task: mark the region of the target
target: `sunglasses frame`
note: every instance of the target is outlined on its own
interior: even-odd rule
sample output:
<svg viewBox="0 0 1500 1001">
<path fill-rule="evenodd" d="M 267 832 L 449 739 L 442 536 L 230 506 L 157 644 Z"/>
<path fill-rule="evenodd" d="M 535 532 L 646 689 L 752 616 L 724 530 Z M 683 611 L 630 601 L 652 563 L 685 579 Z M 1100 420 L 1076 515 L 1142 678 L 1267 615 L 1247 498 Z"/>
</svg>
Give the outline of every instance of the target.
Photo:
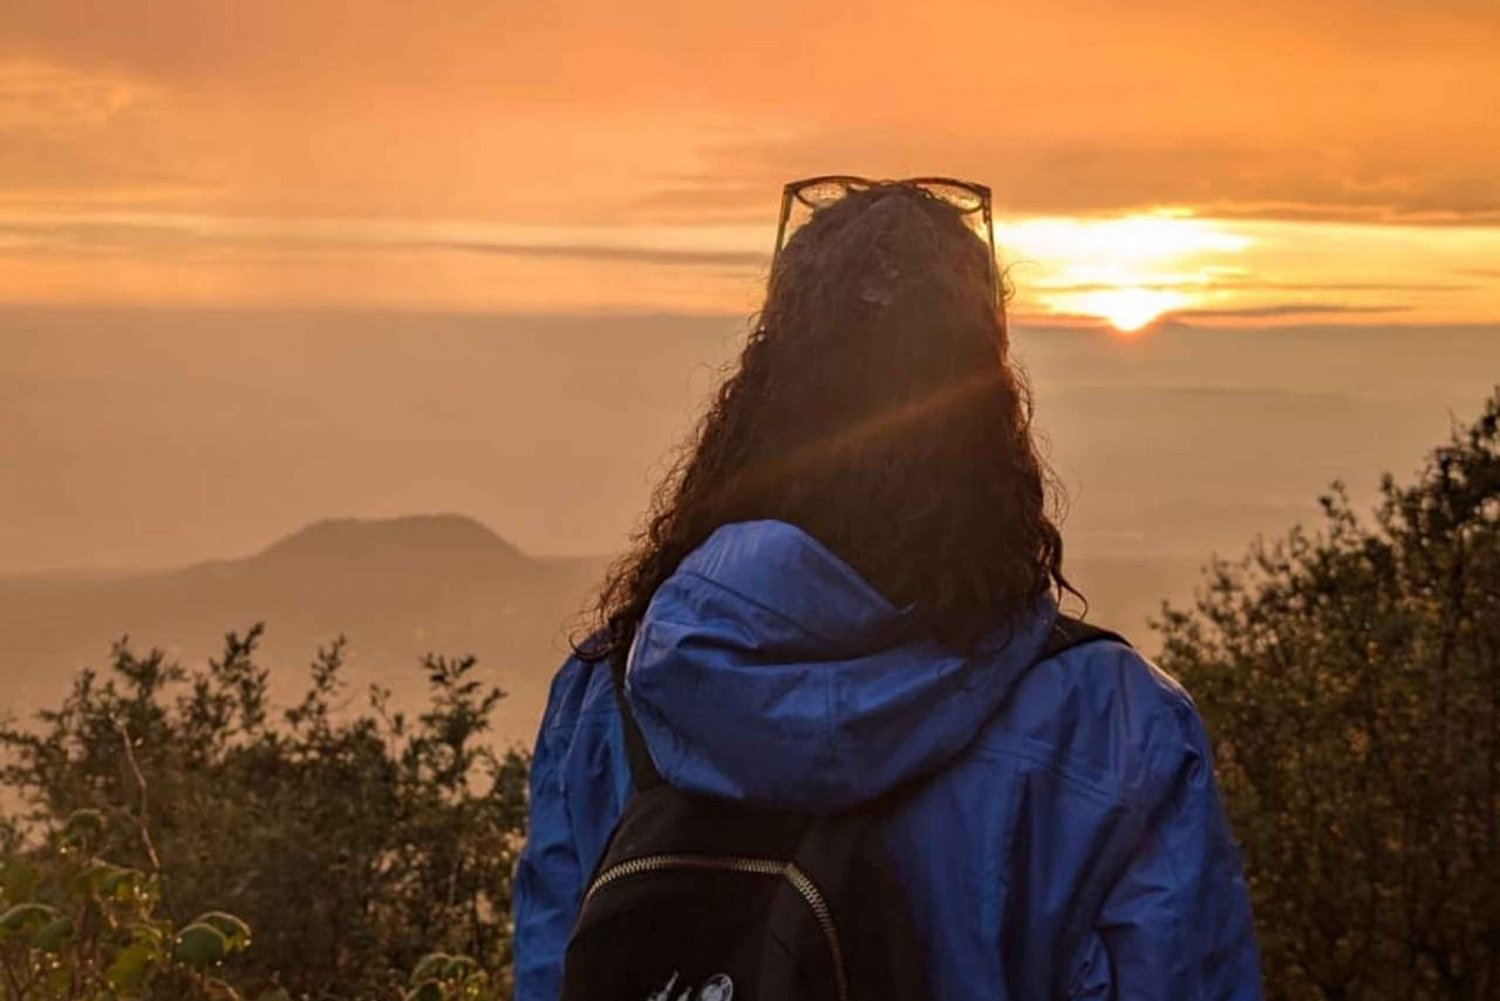
<svg viewBox="0 0 1500 1001">
<path fill-rule="evenodd" d="M 989 270 L 992 293 L 997 304 L 1003 301 L 994 238 L 991 189 L 985 185 L 956 178 L 940 176 L 925 176 L 896 179 L 875 179 L 852 175 L 829 174 L 810 177 L 788 182 L 783 188 L 776 238 L 771 264 L 773 271 L 787 236 L 786 230 L 794 202 L 799 202 L 814 213 L 821 208 L 801 196 L 806 189 L 821 184 L 833 184 L 843 186 L 845 193 L 885 186 L 916 186 L 953 206 L 966 216 L 976 212 L 981 213 L 989 248 Z M 961 189 L 976 196 L 980 203 L 971 209 L 958 205 L 933 187 L 944 186 Z"/>
</svg>

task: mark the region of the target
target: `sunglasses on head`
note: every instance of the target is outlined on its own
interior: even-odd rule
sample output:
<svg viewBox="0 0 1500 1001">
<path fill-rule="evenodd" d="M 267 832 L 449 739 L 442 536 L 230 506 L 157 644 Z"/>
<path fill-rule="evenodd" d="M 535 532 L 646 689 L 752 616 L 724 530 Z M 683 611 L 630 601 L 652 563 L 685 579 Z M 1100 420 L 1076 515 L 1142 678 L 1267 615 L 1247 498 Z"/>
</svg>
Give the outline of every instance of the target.
<svg viewBox="0 0 1500 1001">
<path fill-rule="evenodd" d="M 966 224 L 989 248 L 989 272 L 992 291 L 997 303 L 1002 299 L 994 245 L 991 194 L 990 188 L 982 184 L 946 177 L 918 177 L 893 180 L 882 180 L 846 175 L 821 175 L 791 182 L 784 186 L 772 264 L 772 269 L 788 238 L 818 211 L 837 202 L 852 192 L 892 186 L 916 187 L 956 208 Z"/>
</svg>

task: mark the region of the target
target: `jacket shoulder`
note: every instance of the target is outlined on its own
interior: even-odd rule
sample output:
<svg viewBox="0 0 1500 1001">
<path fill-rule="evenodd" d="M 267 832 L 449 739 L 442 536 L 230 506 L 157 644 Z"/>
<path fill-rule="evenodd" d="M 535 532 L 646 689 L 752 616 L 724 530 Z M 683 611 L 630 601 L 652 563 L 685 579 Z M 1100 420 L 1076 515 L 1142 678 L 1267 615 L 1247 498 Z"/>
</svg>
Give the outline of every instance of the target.
<svg viewBox="0 0 1500 1001">
<path fill-rule="evenodd" d="M 608 660 L 586 660 L 575 651 L 557 669 L 551 681 L 547 701 L 540 726 L 539 743 L 568 742 L 579 729 L 582 721 L 614 710 L 613 683 Z"/>
<path fill-rule="evenodd" d="M 1186 689 L 1148 657 L 1122 641 L 1103 639 L 1073 647 L 1036 664 L 1025 676 L 1003 712 L 1005 734 L 1017 736 L 1031 754 L 1043 756 L 1049 766 L 1115 798 L 1138 801 L 1152 798 L 1157 788 L 1202 741 L 1198 710 Z"/>
<path fill-rule="evenodd" d="M 594 766 L 609 745 L 611 720 L 604 713 L 613 710 L 612 682 L 607 662 L 591 662 L 573 654 L 555 672 L 533 752 L 528 790 L 528 837 L 518 860 L 514 888 L 517 999 L 557 998 L 563 956 L 584 881 L 593 868 L 618 808 L 620 776 Z"/>
<path fill-rule="evenodd" d="M 1153 708 L 1169 708 L 1175 712 L 1183 709 L 1196 710 L 1190 695 L 1180 682 L 1148 657 L 1126 642 L 1110 637 L 1084 643 L 1066 650 L 1039 665 L 1051 664 L 1053 669 L 1075 677 L 1076 682 L 1100 690 L 1112 690 L 1126 696 L 1132 696 Z"/>
</svg>

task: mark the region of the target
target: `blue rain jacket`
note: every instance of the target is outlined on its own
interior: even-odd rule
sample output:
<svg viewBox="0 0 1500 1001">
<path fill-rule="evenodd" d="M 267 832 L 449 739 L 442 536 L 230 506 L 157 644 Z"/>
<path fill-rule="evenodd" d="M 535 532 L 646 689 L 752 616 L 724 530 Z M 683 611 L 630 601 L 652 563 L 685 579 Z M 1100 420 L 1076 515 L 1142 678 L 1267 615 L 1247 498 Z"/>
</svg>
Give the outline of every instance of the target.
<svg viewBox="0 0 1500 1001">
<path fill-rule="evenodd" d="M 895 639 L 906 615 L 822 544 L 788 522 L 756 521 L 724 525 L 687 558 L 654 596 L 628 658 L 627 697 L 664 779 L 689 791 L 821 812 L 855 805 L 914 775 L 932 773 L 895 815 L 886 833 L 889 853 L 922 940 L 934 1001 L 1018 999 L 1259 999 L 1258 957 L 1239 854 L 1223 813 L 1201 720 L 1186 691 L 1139 654 L 1119 642 L 1093 642 L 1034 665 L 1057 611 L 1051 599 L 965 657 L 929 640 Z M 552 1001 L 558 994 L 563 953 L 581 896 L 631 788 L 608 664 L 570 659 L 553 682 L 531 765 L 531 827 L 515 884 L 517 1001 Z"/>
</svg>

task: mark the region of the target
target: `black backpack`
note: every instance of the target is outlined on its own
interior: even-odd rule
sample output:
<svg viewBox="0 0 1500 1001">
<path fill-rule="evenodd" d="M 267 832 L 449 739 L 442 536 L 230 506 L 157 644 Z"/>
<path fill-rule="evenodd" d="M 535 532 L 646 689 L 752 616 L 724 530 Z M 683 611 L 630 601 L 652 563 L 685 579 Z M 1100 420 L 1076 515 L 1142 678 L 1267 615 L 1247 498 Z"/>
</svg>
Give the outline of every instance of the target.
<svg viewBox="0 0 1500 1001">
<path fill-rule="evenodd" d="M 903 894 L 884 855 L 880 821 L 909 785 L 856 809 L 822 817 L 685 793 L 666 784 L 657 772 L 623 696 L 623 659 L 613 664 L 616 700 L 635 789 L 586 888 L 565 956 L 561 1001 L 922 1001 L 926 996 L 922 955 L 910 925 Z M 1120 636 L 1068 617 L 1060 617 L 1038 661 L 1083 643 Z"/>
</svg>

